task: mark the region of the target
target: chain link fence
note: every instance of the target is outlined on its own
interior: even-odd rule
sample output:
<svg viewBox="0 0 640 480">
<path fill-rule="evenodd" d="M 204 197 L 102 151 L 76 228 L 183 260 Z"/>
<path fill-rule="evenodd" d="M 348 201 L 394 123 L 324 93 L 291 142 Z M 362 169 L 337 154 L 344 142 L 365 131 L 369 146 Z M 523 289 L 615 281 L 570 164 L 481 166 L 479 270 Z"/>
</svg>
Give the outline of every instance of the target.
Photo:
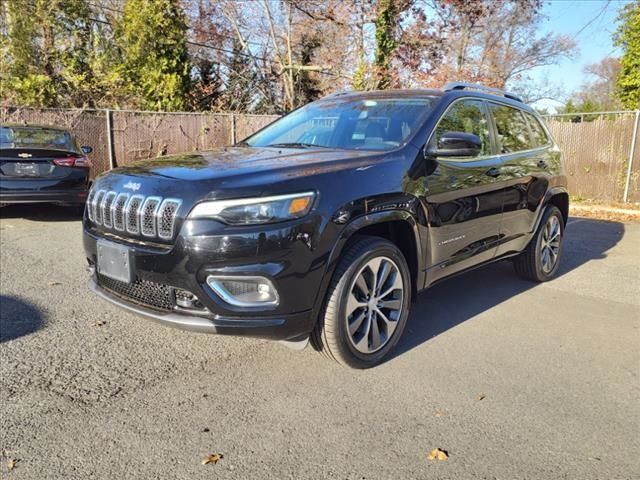
<svg viewBox="0 0 640 480">
<path fill-rule="evenodd" d="M 609 202 L 640 202 L 640 142 L 639 135 L 640 111 L 624 111 L 622 112 L 605 112 L 549 115 L 545 117 L 546 123 L 563 152 L 570 193 L 573 197 Z"/>
<path fill-rule="evenodd" d="M 0 123 L 25 123 L 64 126 L 74 133 L 81 144 L 92 146 L 92 176 L 98 175 L 114 166 L 131 164 L 136 161 L 169 154 L 194 152 L 232 144 L 250 135 L 278 118 L 274 115 L 203 113 L 175 113 L 114 110 L 39 109 L 19 107 L 0 107 Z M 546 116 L 547 125 L 564 152 L 570 193 L 575 197 L 611 202 L 640 202 L 640 145 L 639 134 L 640 111 L 566 114 Z"/>
<path fill-rule="evenodd" d="M 44 109 L 17 107 L 0 107 L 0 123 L 23 123 L 62 126 L 69 129 L 77 138 L 80 145 L 90 145 L 93 149 L 91 156 L 93 177 L 115 166 L 127 165 L 139 160 L 153 158 L 158 156 L 206 150 L 235 143 L 280 117 L 273 115 L 261 115 L 206 113 L 179 113 L 108 110 Z"/>
</svg>

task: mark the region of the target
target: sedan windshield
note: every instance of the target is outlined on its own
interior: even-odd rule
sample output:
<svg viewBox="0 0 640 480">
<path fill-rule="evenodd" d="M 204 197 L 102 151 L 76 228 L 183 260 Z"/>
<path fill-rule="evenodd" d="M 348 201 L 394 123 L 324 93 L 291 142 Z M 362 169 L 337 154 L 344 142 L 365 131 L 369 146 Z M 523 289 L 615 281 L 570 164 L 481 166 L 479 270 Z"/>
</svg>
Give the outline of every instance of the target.
<svg viewBox="0 0 640 480">
<path fill-rule="evenodd" d="M 241 143 L 253 147 L 358 149 L 367 150 L 391 150 L 405 143 L 408 138 L 421 124 L 422 119 L 428 114 L 434 101 L 434 97 L 420 97 L 416 98 L 361 98 L 325 99 L 307 105 L 287 115 Z"/>
<path fill-rule="evenodd" d="M 48 149 L 70 151 L 78 151 L 77 147 L 74 142 L 70 133 L 63 130 L 34 127 L 3 127 L 0 127 L 0 148 L 5 148 Z"/>
</svg>

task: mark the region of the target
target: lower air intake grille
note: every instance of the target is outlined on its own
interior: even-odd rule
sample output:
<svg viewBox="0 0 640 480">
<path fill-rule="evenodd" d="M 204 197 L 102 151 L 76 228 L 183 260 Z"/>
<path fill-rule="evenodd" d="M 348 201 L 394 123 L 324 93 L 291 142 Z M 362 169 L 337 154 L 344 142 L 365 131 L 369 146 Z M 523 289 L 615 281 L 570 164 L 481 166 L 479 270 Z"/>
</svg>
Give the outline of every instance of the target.
<svg viewBox="0 0 640 480">
<path fill-rule="evenodd" d="M 144 306 L 163 311 L 173 311 L 175 303 L 173 288 L 166 285 L 144 280 L 137 280 L 131 284 L 124 282 L 118 281 L 97 273 L 97 281 L 98 285 L 119 297 Z"/>
</svg>

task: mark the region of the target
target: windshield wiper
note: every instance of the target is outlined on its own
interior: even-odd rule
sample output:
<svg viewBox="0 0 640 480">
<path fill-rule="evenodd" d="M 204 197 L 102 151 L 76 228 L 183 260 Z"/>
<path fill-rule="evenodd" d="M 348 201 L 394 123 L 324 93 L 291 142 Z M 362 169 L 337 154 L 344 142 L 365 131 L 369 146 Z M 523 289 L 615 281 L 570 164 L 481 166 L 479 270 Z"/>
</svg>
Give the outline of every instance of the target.
<svg viewBox="0 0 640 480">
<path fill-rule="evenodd" d="M 294 148 L 333 148 L 328 146 L 309 143 L 295 142 L 287 142 L 283 143 L 275 143 L 267 145 L 267 147 L 271 147 Z"/>
</svg>

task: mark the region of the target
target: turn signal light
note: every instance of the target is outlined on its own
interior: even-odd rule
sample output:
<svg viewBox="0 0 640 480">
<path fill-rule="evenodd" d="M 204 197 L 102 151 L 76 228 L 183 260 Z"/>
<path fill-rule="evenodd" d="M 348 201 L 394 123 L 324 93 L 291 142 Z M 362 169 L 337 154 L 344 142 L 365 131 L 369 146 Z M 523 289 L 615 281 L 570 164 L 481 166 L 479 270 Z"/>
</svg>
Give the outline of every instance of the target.
<svg viewBox="0 0 640 480">
<path fill-rule="evenodd" d="M 289 214 L 294 215 L 299 214 L 306 211 L 310 204 L 313 197 L 311 196 L 302 197 L 298 198 L 292 200 L 289 206 Z"/>
</svg>

